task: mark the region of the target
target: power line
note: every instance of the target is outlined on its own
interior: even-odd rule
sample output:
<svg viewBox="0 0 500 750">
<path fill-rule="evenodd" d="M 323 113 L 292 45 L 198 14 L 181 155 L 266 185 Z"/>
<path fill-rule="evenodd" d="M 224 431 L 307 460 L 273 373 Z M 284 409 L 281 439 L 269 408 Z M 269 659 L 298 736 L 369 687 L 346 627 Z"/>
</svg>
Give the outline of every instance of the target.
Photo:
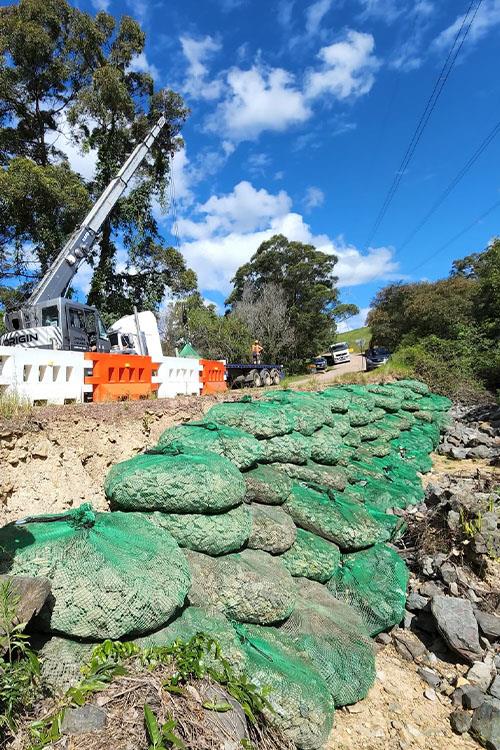
<svg viewBox="0 0 500 750">
<path fill-rule="evenodd" d="M 498 134 L 500 131 L 500 120 L 499 120 L 470 157 L 429 210 L 400 246 L 398 252 L 401 252 L 413 239 L 416 235 L 425 225 L 443 203 L 449 195 L 472 167 L 475 163 Z"/>
<path fill-rule="evenodd" d="M 471 0 L 445 61 L 414 132 L 401 162 L 374 223 L 366 243 L 366 247 L 370 245 L 378 230 L 391 204 L 414 154 L 445 85 L 449 77 L 483 0 L 477 0 L 477 4 L 474 9 L 475 0 Z"/>
<path fill-rule="evenodd" d="M 500 199 L 499 199 L 480 215 L 449 240 L 442 245 L 434 252 L 409 271 L 412 273 L 428 263 L 431 259 L 432 260 L 443 251 L 468 232 L 475 226 L 492 213 L 495 209 L 500 208 Z"/>
</svg>

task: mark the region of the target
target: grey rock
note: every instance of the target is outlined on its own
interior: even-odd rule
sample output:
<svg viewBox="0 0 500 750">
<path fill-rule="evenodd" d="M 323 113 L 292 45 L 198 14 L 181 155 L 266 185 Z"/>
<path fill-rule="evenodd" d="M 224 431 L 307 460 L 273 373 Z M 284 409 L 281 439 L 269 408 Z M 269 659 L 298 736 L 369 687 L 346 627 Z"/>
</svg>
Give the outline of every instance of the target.
<svg viewBox="0 0 500 750">
<path fill-rule="evenodd" d="M 107 718 L 105 710 L 92 704 L 88 704 L 81 707 L 66 709 L 61 728 L 63 734 L 83 734 L 95 731 L 99 731 L 105 727 Z"/>
<path fill-rule="evenodd" d="M 499 654 L 494 657 L 494 665 L 496 669 L 500 672 L 500 654 Z"/>
<path fill-rule="evenodd" d="M 435 672 L 425 667 L 419 667 L 417 671 L 420 677 L 431 687 L 437 690 L 441 684 L 441 679 L 439 675 Z"/>
<path fill-rule="evenodd" d="M 10 581 L 12 591 L 14 595 L 18 600 L 14 621 L 10 624 L 15 625 L 29 622 L 33 617 L 39 613 L 46 601 L 51 591 L 51 584 L 49 579 L 44 577 L 12 576 L 0 575 L 0 584 Z M 0 636 L 4 633 L 0 626 Z M 3 653 L 0 646 L 0 654 Z"/>
<path fill-rule="evenodd" d="M 494 448 L 483 445 L 479 445 L 479 446 L 471 448 L 467 451 L 469 457 L 484 459 L 493 458 L 495 454 Z"/>
<path fill-rule="evenodd" d="M 485 699 L 485 695 L 482 690 L 478 687 L 474 685 L 465 685 L 462 689 L 462 704 L 463 708 L 468 709 L 475 709 L 479 707 L 483 703 Z"/>
<path fill-rule="evenodd" d="M 422 571 L 423 575 L 428 576 L 434 576 L 433 558 L 429 556 L 424 556 L 422 559 Z"/>
<path fill-rule="evenodd" d="M 403 626 L 405 630 L 408 630 L 412 628 L 412 623 L 415 618 L 415 614 L 405 609 L 403 621 Z"/>
<path fill-rule="evenodd" d="M 450 721 L 451 727 L 454 732 L 458 734 L 463 734 L 469 730 L 471 725 L 472 719 L 472 715 L 465 711 L 460 709 L 459 709 L 450 714 Z"/>
<path fill-rule="evenodd" d="M 488 690 L 489 694 L 495 698 L 500 699 L 500 675 L 495 676 L 495 677 Z"/>
<path fill-rule="evenodd" d="M 422 610 L 426 607 L 429 601 L 427 598 L 416 592 L 409 593 L 407 598 L 406 607 L 410 612 L 414 612 Z"/>
<path fill-rule="evenodd" d="M 481 630 L 487 637 L 493 640 L 500 638 L 500 617 L 495 615 L 484 612 L 478 609 L 479 610 L 475 610 L 475 615 Z"/>
<path fill-rule="evenodd" d="M 427 581 L 420 587 L 419 591 L 421 595 L 431 598 L 435 596 L 443 593 L 441 588 L 437 584 L 432 581 Z"/>
<path fill-rule="evenodd" d="M 453 582 L 449 584 L 449 591 L 452 596 L 458 597 L 459 595 L 459 590 L 458 586 L 456 582 Z"/>
<path fill-rule="evenodd" d="M 384 646 L 386 646 L 392 643 L 392 639 L 390 634 L 384 632 L 380 632 L 375 638 L 375 641 L 380 644 Z"/>
<path fill-rule="evenodd" d="M 447 517 L 447 524 L 449 529 L 453 531 L 457 531 L 460 527 L 460 514 L 454 510 L 449 510 Z"/>
<path fill-rule="evenodd" d="M 440 570 L 442 579 L 446 584 L 456 583 L 458 579 L 457 574 L 456 567 L 452 563 L 448 562 L 444 562 L 441 566 Z"/>
<path fill-rule="evenodd" d="M 249 740 L 248 728 L 245 714 L 240 704 L 220 686 L 215 683 L 211 684 L 201 684 L 199 687 L 199 692 L 203 702 L 208 701 L 216 703 L 227 703 L 232 706 L 232 711 L 222 712 L 207 710 L 205 717 L 219 737 L 220 746 L 221 750 L 241 750 L 242 744 L 241 740 Z"/>
<path fill-rule="evenodd" d="M 477 660 L 468 671 L 467 676 L 468 681 L 473 685 L 477 686 L 484 691 L 487 691 L 491 683 L 493 675 L 493 669 L 491 665 Z"/>
<path fill-rule="evenodd" d="M 494 698 L 488 698 L 480 707 L 474 711 L 470 730 L 472 735 L 485 747 L 489 750 L 500 750 L 500 701 Z"/>
<path fill-rule="evenodd" d="M 467 660 L 472 662 L 482 653 L 479 641 L 478 625 L 470 601 L 461 598 L 438 595 L 433 598 L 431 605 L 431 610 L 436 622 L 439 631 L 450 648 Z"/>
<path fill-rule="evenodd" d="M 468 451 L 464 448 L 452 446 L 450 448 L 448 452 L 451 457 L 457 460 L 462 460 L 466 458 L 467 456 Z"/>
<path fill-rule="evenodd" d="M 417 660 L 424 656 L 426 649 L 425 645 L 414 635 L 399 629 L 392 632 L 395 647 L 398 652 L 404 658 L 410 661 Z"/>
</svg>

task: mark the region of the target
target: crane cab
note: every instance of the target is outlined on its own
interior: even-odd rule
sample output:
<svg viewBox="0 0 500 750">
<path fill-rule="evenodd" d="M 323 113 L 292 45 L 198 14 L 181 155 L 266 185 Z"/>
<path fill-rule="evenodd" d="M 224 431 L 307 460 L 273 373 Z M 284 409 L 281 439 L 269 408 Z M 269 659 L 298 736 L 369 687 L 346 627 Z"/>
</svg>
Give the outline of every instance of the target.
<svg viewBox="0 0 500 750">
<path fill-rule="evenodd" d="M 109 337 L 96 308 L 73 300 L 60 297 L 42 302 L 20 310 L 6 314 L 5 321 L 7 332 L 0 340 L 1 345 L 79 351 L 90 351 L 109 352 L 111 348 Z"/>
</svg>

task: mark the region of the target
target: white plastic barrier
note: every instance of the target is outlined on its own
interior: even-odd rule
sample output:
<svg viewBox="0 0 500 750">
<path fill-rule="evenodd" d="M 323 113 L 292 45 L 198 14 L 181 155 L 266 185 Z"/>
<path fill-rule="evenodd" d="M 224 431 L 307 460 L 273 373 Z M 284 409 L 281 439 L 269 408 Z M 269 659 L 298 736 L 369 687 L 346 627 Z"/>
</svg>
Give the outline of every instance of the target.
<svg viewBox="0 0 500 750">
<path fill-rule="evenodd" d="M 5 346 L 0 348 L 0 393 L 17 394 L 33 403 L 63 404 L 73 402 L 83 402 L 84 387 L 84 370 L 85 362 L 83 352 L 74 352 Z"/>
<path fill-rule="evenodd" d="M 172 398 L 178 395 L 199 395 L 201 391 L 202 385 L 200 377 L 200 373 L 203 369 L 199 359 L 195 358 L 162 357 L 154 360 L 159 364 L 158 374 L 152 378 L 154 383 L 159 383 L 159 387 L 157 392 L 158 398 Z"/>
</svg>

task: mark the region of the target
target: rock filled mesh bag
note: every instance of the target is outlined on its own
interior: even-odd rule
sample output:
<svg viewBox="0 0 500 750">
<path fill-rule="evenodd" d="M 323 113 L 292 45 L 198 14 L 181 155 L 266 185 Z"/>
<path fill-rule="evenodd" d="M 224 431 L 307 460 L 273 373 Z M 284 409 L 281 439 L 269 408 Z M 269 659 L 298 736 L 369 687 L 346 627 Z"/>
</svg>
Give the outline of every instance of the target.
<svg viewBox="0 0 500 750">
<path fill-rule="evenodd" d="M 309 461 L 306 465 L 284 464 L 272 464 L 276 470 L 285 474 L 291 478 L 303 483 L 318 485 L 330 489 L 341 491 L 347 486 L 347 475 L 343 467 L 335 466 L 328 466 Z"/>
<path fill-rule="evenodd" d="M 153 510 L 176 513 L 207 513 L 227 510 L 241 503 L 245 493 L 245 484 L 241 474 L 233 463 L 224 457 L 211 453 L 201 453 L 183 452 L 176 446 L 171 446 L 167 454 L 142 454 L 113 466 L 107 476 L 104 486 L 106 496 L 113 507 L 123 510 Z"/>
<path fill-rule="evenodd" d="M 97 643 L 84 643 L 56 636 L 53 636 L 42 645 L 38 644 L 35 639 L 31 638 L 31 644 L 37 649 L 41 667 L 41 676 L 44 684 L 56 695 L 62 695 L 69 689 L 82 680 L 81 666 L 91 659 L 92 652 Z"/>
<path fill-rule="evenodd" d="M 240 469 L 249 468 L 263 457 L 263 444 L 247 432 L 233 427 L 229 427 L 209 421 L 201 421 L 199 422 L 192 422 L 169 428 L 162 433 L 155 450 L 160 452 L 165 448 L 173 445 L 179 445 L 185 452 L 210 452 L 223 456 L 231 461 Z"/>
<path fill-rule="evenodd" d="M 236 625 L 246 656 L 246 673 L 252 681 L 261 688 L 268 687 L 270 691 L 267 697 L 272 710 L 265 709 L 264 713 L 269 724 L 278 728 L 301 750 L 315 750 L 322 747 L 327 740 L 333 726 L 334 704 L 327 685 L 311 661 L 300 656 L 294 643 L 282 632 L 271 627 L 262 627 L 255 625 Z"/>
<path fill-rule="evenodd" d="M 152 522 L 170 532 L 179 545 L 181 547 L 215 556 L 240 550 L 248 541 L 252 528 L 252 515 L 246 505 L 240 505 L 225 512 L 214 514 L 171 514 L 156 512 L 148 515 Z"/>
<path fill-rule="evenodd" d="M 313 461 L 320 464 L 335 465 L 341 457 L 344 444 L 342 436 L 333 428 L 328 426 L 324 426 L 315 432 L 310 439 L 310 456 Z"/>
<path fill-rule="evenodd" d="M 293 410 L 295 421 L 295 430 L 307 436 L 311 435 L 325 423 L 325 409 L 315 395 L 303 392 L 297 392 L 290 390 L 283 390 L 281 391 L 275 391 L 264 395 L 262 400 L 267 403 L 278 404 L 282 406 L 286 406 Z"/>
<path fill-rule="evenodd" d="M 305 464 L 311 456 L 311 439 L 305 437 L 300 433 L 296 431 L 288 434 L 261 441 L 263 448 L 263 456 L 261 460 L 268 463 L 273 463 L 277 462 L 286 463 Z"/>
<path fill-rule="evenodd" d="M 254 502 L 271 505 L 282 505 L 286 500 L 290 494 L 293 484 L 293 480 L 287 476 L 276 471 L 273 467 L 265 465 L 259 465 L 253 469 L 244 473 L 243 476 L 246 488 L 244 501 L 248 503 Z"/>
<path fill-rule="evenodd" d="M 171 534 L 155 525 L 140 513 L 95 513 L 89 504 L 64 514 L 27 519 L 22 525 L 12 523 L 0 529 L 0 569 L 13 575 L 44 576 L 50 579 L 53 593 L 39 615 L 37 625 L 42 631 L 95 640 L 115 639 L 152 630 L 165 624 L 183 604 L 190 585 L 189 567 L 185 558 Z"/>
<path fill-rule="evenodd" d="M 192 583 L 188 596 L 190 604 L 194 606 L 209 606 L 237 621 L 268 625 L 287 618 L 292 612 L 296 598 L 293 578 L 277 558 L 263 551 L 246 549 L 241 552 L 215 558 L 193 552 L 186 552 L 190 567 Z"/>
<path fill-rule="evenodd" d="M 217 423 L 241 429 L 261 439 L 265 439 L 286 434 L 295 430 L 297 420 L 293 410 L 282 405 L 267 403 L 260 401 L 252 401 L 251 397 L 247 396 L 238 401 L 215 404 L 206 414 L 206 418 Z"/>
<path fill-rule="evenodd" d="M 359 614 L 347 604 L 336 599 L 321 584 L 303 579 L 297 579 L 296 584 L 298 593 L 297 602 L 292 614 L 280 627 L 280 631 L 284 633 L 292 640 L 301 656 L 310 660 L 325 681 L 332 696 L 336 707 L 352 704 L 365 698 L 375 679 L 375 660 L 373 644 Z"/>
<path fill-rule="evenodd" d="M 361 503 L 341 497 L 341 493 L 331 497 L 326 494 L 297 483 L 293 488 L 291 495 L 283 507 L 286 512 L 290 514 L 297 526 L 313 533 L 336 544 L 343 550 L 357 550 L 391 538 L 391 532 L 382 524 L 373 518 Z"/>
<path fill-rule="evenodd" d="M 327 582 L 334 574 L 340 563 L 341 554 L 338 546 L 311 532 L 298 528 L 294 544 L 279 557 L 283 564 L 294 577 L 303 577 L 323 583 Z"/>
<path fill-rule="evenodd" d="M 340 414 L 345 414 L 348 410 L 349 404 L 351 400 L 350 394 L 346 391 L 339 388 L 328 388 L 321 392 L 320 397 L 327 402 L 329 407 L 332 412 Z"/>
<path fill-rule="evenodd" d="M 384 544 L 378 544 L 367 549 L 344 555 L 339 568 L 327 584 L 328 589 L 335 597 L 348 603 L 357 610 L 370 635 L 374 636 L 383 630 L 398 624 L 403 617 L 406 600 L 406 592 L 409 576 L 409 572 L 402 558 L 391 548 Z"/>
</svg>

